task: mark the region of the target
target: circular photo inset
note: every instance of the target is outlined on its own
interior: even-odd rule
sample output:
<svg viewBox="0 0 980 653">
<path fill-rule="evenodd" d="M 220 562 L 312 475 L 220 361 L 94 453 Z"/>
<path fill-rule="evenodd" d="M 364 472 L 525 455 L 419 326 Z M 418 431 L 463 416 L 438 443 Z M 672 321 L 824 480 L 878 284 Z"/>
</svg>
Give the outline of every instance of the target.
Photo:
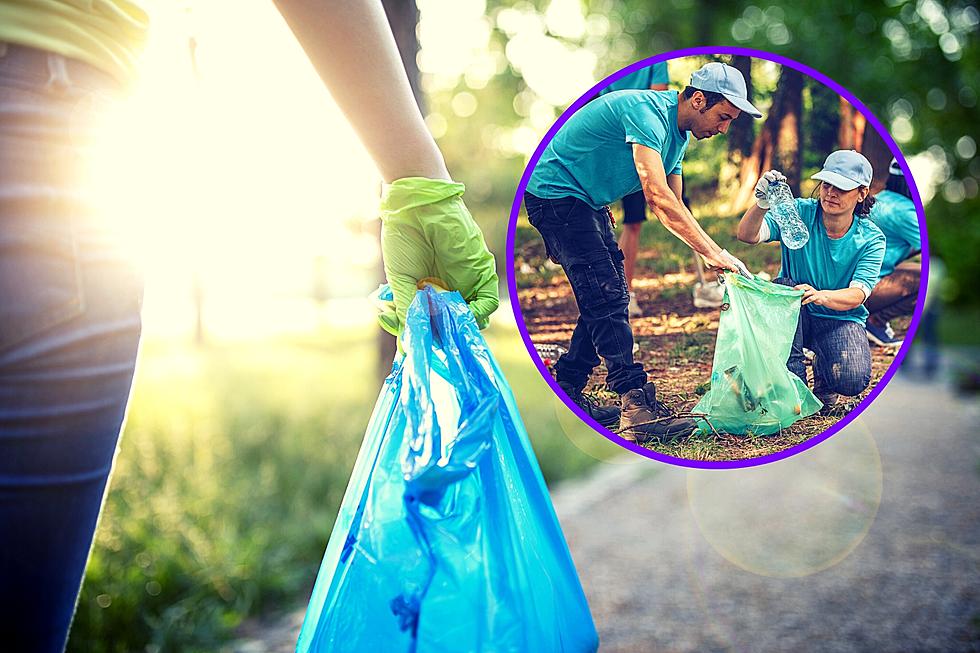
<svg viewBox="0 0 980 653">
<path fill-rule="evenodd" d="M 553 390 L 585 423 L 624 447 L 662 461 L 696 467 L 742 467 L 774 461 L 811 447 L 844 427 L 874 399 L 902 360 L 922 309 L 928 260 L 923 208 L 908 167 L 892 137 L 857 98 L 818 72 L 776 55 L 739 48 L 711 48 L 670 53 L 638 62 L 608 77 L 564 112 L 532 155 L 515 197 L 508 234 L 508 273 L 512 303 L 528 351 Z"/>
</svg>

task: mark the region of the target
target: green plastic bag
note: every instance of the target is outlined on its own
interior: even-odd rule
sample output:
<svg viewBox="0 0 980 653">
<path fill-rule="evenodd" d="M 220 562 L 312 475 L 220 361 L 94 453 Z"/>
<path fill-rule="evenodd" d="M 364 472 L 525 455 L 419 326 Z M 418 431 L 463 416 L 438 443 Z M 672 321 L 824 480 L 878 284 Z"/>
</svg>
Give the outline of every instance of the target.
<svg viewBox="0 0 980 653">
<path fill-rule="evenodd" d="M 817 412 L 823 405 L 801 379 L 787 369 L 786 365 L 800 315 L 802 291 L 756 278 L 750 279 L 727 272 L 724 276 L 726 288 L 716 343 L 710 389 L 692 411 L 708 415 L 711 427 L 727 433 L 769 435 Z M 710 433 L 710 427 L 702 424 L 701 433 Z"/>
</svg>

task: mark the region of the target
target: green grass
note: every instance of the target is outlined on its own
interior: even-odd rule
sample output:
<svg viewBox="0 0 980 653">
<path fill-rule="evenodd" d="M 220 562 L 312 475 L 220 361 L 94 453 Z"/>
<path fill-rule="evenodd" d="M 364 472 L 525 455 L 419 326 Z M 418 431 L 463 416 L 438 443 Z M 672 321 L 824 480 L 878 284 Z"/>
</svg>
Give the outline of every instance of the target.
<svg viewBox="0 0 980 653">
<path fill-rule="evenodd" d="M 192 348 L 150 342 L 143 348 L 132 405 L 70 639 L 69 650 L 96 653 L 130 651 L 214 651 L 247 615 L 296 607 L 306 600 L 381 383 L 374 373 L 374 333 L 358 331 L 324 333 L 304 339 Z M 515 332 L 503 329 L 487 334 L 515 392 L 548 482 L 579 474 L 610 452 L 600 444 L 595 451 L 569 445 L 569 438 L 585 427 L 559 428 L 552 395 L 532 365 Z"/>
</svg>

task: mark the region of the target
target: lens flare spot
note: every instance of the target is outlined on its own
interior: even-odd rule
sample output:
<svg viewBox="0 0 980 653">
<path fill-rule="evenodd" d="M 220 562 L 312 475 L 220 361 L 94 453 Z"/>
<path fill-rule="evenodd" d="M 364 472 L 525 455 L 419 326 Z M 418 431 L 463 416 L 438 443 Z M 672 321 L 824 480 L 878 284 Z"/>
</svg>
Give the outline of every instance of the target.
<svg viewBox="0 0 980 653">
<path fill-rule="evenodd" d="M 763 576 L 778 577 L 803 577 L 838 564 L 863 540 L 873 522 L 881 500 L 882 472 L 878 449 L 870 430 L 859 420 L 825 442 L 809 450 L 778 462 L 756 467 L 723 472 L 712 470 L 693 470 L 688 473 L 688 492 L 689 504 L 702 535 L 721 556 L 741 568 Z"/>
</svg>

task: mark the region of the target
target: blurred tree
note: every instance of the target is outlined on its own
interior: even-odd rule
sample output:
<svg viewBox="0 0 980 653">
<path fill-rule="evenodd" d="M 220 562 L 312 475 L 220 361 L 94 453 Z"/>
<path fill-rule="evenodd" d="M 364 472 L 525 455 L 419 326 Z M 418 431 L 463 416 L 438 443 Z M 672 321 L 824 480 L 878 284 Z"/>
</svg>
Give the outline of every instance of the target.
<svg viewBox="0 0 980 653">
<path fill-rule="evenodd" d="M 839 113 L 838 148 L 845 149 L 861 150 L 863 143 L 867 122 L 864 114 L 854 108 L 844 97 L 839 97 Z"/>
<path fill-rule="evenodd" d="M 800 169 L 801 121 L 803 76 L 798 71 L 784 66 L 781 72 L 772 104 L 759 133 L 756 137 L 750 155 L 742 161 L 739 177 L 739 187 L 732 206 L 737 209 L 745 209 L 753 200 L 754 187 L 762 173 L 774 167 L 784 173 L 794 193 L 799 193 Z"/>
<path fill-rule="evenodd" d="M 787 176 L 787 180 L 794 193 L 799 194 L 802 156 L 802 105 L 803 75 L 795 69 L 784 67 L 781 74 L 774 106 L 780 114 L 774 152 L 777 167 Z"/>
<path fill-rule="evenodd" d="M 809 104 L 804 122 L 804 150 L 803 169 L 810 169 L 821 166 L 826 155 L 838 147 L 837 137 L 840 125 L 839 97 L 832 89 L 809 77 L 806 80 L 806 91 L 809 97 Z"/>
<path fill-rule="evenodd" d="M 417 62 L 419 47 L 416 29 L 419 17 L 418 7 L 415 2 L 406 2 L 402 0 L 381 0 L 383 5 L 414 95 L 421 111 L 425 114 L 425 101 L 421 87 L 420 74 Z M 378 356 L 376 370 L 377 377 L 382 381 L 390 372 L 391 364 L 396 352 L 396 341 L 388 333 L 378 328 Z M 379 258 L 378 269 L 379 283 L 384 283 L 385 277 L 383 262 Z M 377 220 L 374 228 L 380 245 L 380 220 Z"/>
<path fill-rule="evenodd" d="M 865 130 L 862 142 L 861 152 L 868 158 L 872 165 L 874 173 L 872 187 L 872 192 L 878 192 L 884 188 L 888 175 L 888 167 L 893 156 L 885 140 L 870 123 L 865 125 Z"/>
<path fill-rule="evenodd" d="M 759 4 L 751 0 L 711 3 L 706 0 L 533 0 L 418 0 L 435 13 L 446 7 L 478 5 L 487 35 L 486 57 L 472 59 L 471 71 L 493 68 L 491 76 L 459 74 L 456 87 L 444 84 L 428 91 L 431 110 L 441 118 L 440 142 L 455 173 L 475 189 L 490 212 L 476 216 L 488 230 L 499 253 L 505 220 L 500 215 L 510 205 L 522 166 L 561 109 L 603 77 L 636 60 L 670 50 L 713 44 L 749 47 L 785 56 L 807 65 L 832 78 L 866 104 L 887 127 L 906 154 L 919 154 L 915 164 L 928 206 L 931 248 L 947 259 L 955 300 L 980 306 L 980 285 L 972 281 L 980 275 L 980 221 L 972 218 L 979 211 L 978 184 L 980 161 L 976 159 L 975 115 L 980 83 L 976 42 L 980 13 L 970 0 L 828 0 L 818 3 Z M 835 147 L 827 140 L 828 114 L 822 109 L 825 97 L 810 87 L 811 109 L 805 110 L 803 126 L 815 151 L 805 150 L 802 165 L 807 168 Z M 466 103 L 456 97 L 467 92 L 477 99 L 477 109 L 469 114 Z M 570 76 L 579 80 L 558 93 L 554 89 Z M 865 124 L 861 132 L 862 145 L 873 147 Z"/>
<path fill-rule="evenodd" d="M 747 114 L 743 113 L 733 122 L 727 135 L 730 160 L 737 165 L 740 165 L 742 160 L 751 155 L 754 139 L 754 119 Z M 752 58 L 742 55 L 737 55 L 732 57 L 731 65 L 740 71 L 745 79 L 747 90 L 747 96 L 750 102 L 753 101 L 753 87 L 751 66 Z"/>
</svg>

